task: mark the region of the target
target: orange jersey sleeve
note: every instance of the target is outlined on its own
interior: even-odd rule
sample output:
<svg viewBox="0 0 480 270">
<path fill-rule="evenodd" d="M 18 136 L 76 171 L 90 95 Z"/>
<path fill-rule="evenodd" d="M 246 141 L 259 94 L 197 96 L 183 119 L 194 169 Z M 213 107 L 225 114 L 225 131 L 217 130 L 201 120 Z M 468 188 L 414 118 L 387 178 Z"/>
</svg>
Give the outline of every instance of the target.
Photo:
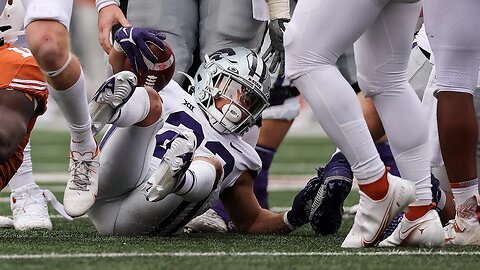
<svg viewBox="0 0 480 270">
<path fill-rule="evenodd" d="M 6 44 L 0 47 L 0 89 L 13 89 L 25 92 L 36 98 L 38 102 L 37 115 L 45 113 L 48 94 L 47 86 L 45 78 L 32 55 L 28 49 L 16 47 L 9 44 Z"/>
</svg>

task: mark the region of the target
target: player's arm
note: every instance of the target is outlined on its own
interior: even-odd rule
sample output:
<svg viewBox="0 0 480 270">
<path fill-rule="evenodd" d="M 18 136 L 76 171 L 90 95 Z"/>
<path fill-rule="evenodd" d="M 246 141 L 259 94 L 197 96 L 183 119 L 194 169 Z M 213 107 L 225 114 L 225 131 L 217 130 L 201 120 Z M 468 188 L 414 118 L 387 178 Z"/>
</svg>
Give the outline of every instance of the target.
<svg viewBox="0 0 480 270">
<path fill-rule="evenodd" d="M 284 221 L 284 215 L 272 212 L 266 209 L 261 208 L 253 192 L 253 178 L 251 173 L 246 171 L 239 178 L 235 183 L 234 186 L 225 190 L 221 193 L 220 197 L 234 224 L 238 232 L 252 234 L 278 234 L 287 233 L 292 231 Z"/>
<path fill-rule="evenodd" d="M 119 7 L 120 1 L 118 0 L 96 0 L 96 5 L 99 12 L 98 19 L 98 23 L 99 41 L 104 51 L 108 54 L 112 48 L 112 44 L 110 42 L 110 33 L 112 29 L 113 25 L 120 23 L 123 27 L 127 27 L 131 26 L 131 25 L 124 15 Z"/>
</svg>

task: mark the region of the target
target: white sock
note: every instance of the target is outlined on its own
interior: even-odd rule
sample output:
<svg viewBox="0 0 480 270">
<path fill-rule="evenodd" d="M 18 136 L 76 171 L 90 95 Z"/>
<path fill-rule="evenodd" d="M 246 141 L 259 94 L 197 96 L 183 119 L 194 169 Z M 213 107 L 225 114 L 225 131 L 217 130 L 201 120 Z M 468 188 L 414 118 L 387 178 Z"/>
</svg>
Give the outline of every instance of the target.
<svg viewBox="0 0 480 270">
<path fill-rule="evenodd" d="M 91 129 L 91 119 L 88 110 L 88 105 L 83 71 L 81 71 L 78 81 L 71 87 L 65 90 L 59 91 L 55 89 L 49 84 L 47 84 L 50 93 L 56 102 L 63 115 L 69 127 L 72 141 L 70 146 L 72 151 L 85 152 L 94 150 L 97 147 Z"/>
<path fill-rule="evenodd" d="M 184 200 L 192 202 L 198 202 L 206 198 L 212 191 L 215 182 L 216 176 L 216 172 L 215 167 L 211 164 L 205 161 L 201 160 L 194 160 L 187 171 L 184 178 L 176 189 L 174 193 L 183 198 Z"/>
<path fill-rule="evenodd" d="M 133 125 L 145 119 L 150 111 L 150 101 L 149 96 L 147 90 L 143 87 L 137 87 L 132 95 L 128 101 L 117 113 L 117 118 L 116 118 L 110 122 L 118 127 L 128 127 Z"/>
<path fill-rule="evenodd" d="M 30 150 L 31 152 L 30 142 L 28 142 L 24 150 L 24 155 L 23 162 L 19 168 L 14 176 L 10 180 L 8 184 L 10 188 L 12 191 L 14 190 L 30 184 L 35 184 L 32 171 L 32 164 Z"/>
</svg>

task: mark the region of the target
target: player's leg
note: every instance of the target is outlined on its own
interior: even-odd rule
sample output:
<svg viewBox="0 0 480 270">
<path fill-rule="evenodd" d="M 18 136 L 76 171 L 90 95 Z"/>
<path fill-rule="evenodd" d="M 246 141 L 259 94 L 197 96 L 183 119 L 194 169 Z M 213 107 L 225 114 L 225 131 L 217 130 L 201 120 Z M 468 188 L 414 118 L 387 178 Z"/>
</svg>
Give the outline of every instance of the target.
<svg viewBox="0 0 480 270">
<path fill-rule="evenodd" d="M 377 19 L 355 44 L 359 83 L 360 87 L 372 100 L 386 130 L 390 146 L 393 153 L 402 178 L 407 179 L 415 183 L 417 200 L 409 205 L 409 209 L 397 230 L 404 231 L 408 228 L 415 228 L 422 224 L 425 228 L 421 231 L 412 230 L 408 241 L 401 241 L 406 235 L 400 235 L 400 242 L 391 241 L 396 244 L 438 246 L 443 244 L 441 237 L 441 223 L 437 213 L 433 208 L 432 201 L 430 166 L 428 151 L 428 137 L 427 122 L 424 116 L 420 101 L 408 82 L 407 71 L 408 61 L 411 50 L 411 39 L 421 6 L 421 2 L 411 3 L 402 3 L 390 2 L 385 6 Z"/>
<path fill-rule="evenodd" d="M 99 189 L 98 198 L 88 213 L 89 216 L 99 232 L 102 234 L 112 234 L 114 230 L 116 219 L 121 208 L 125 195 L 138 188 L 149 172 L 149 168 L 156 142 L 155 135 L 159 129 L 163 126 L 163 121 L 157 118 L 157 121 L 142 125 L 134 125 L 124 128 L 120 128 L 113 126 L 106 132 L 100 144 L 100 154 L 103 161 L 99 169 Z M 141 118 L 148 119 L 149 113 L 138 113 L 138 105 L 155 103 L 151 99 L 144 87 L 134 94 L 130 99 L 122 108 L 122 114 L 129 115 L 144 115 L 137 120 L 142 122 Z M 117 119 L 120 123 L 124 122 L 121 118 Z M 127 116 L 128 119 L 132 119 L 132 116 Z M 146 201 L 144 197 L 141 201 Z"/>
<path fill-rule="evenodd" d="M 480 10 L 480 2 L 466 0 L 461 2 L 439 1 L 426 1 L 424 8 L 424 15 L 426 28 L 435 59 L 437 75 L 437 95 L 438 103 L 437 112 L 438 130 L 442 154 L 456 205 L 456 217 L 445 229 L 445 239 L 447 244 L 456 244 L 460 245 L 471 244 L 480 244 L 480 225 L 478 221 L 479 203 L 478 178 L 477 174 L 475 148 L 478 141 L 478 133 L 473 102 L 473 92 L 477 84 L 480 53 L 480 35 L 470 26 L 480 24 L 480 18 L 476 15 Z"/>
<path fill-rule="evenodd" d="M 190 165 L 182 183 L 176 187 L 175 194 L 169 194 L 159 202 L 150 202 L 146 200 L 144 187 L 150 177 L 157 171 L 166 151 L 163 147 L 163 141 L 156 142 L 162 138 L 163 132 L 156 139 L 155 135 L 163 123 L 158 122 L 148 127 L 133 126 L 121 129 L 111 129 L 105 136 L 101 144 L 101 160 L 112 160 L 112 162 L 102 163 L 100 174 L 99 198 L 88 213 L 98 231 L 102 234 L 117 234 L 124 235 L 147 234 L 168 234 L 176 231 L 206 207 L 206 198 L 217 187 L 216 183 L 222 171 L 220 164 L 212 165 L 208 159 L 196 158 Z M 212 183 L 205 193 L 207 182 Z M 166 130 L 166 135 L 170 134 L 172 130 Z"/>
<path fill-rule="evenodd" d="M 198 34 L 198 11 L 199 1 L 183 0 L 170 1 L 168 0 L 150 0 L 128 1 L 121 0 L 121 2 L 128 19 L 134 26 L 148 27 L 160 30 L 167 36 L 166 40 L 173 50 L 175 57 L 175 67 L 176 71 L 180 71 L 187 72 L 193 61 L 193 52 L 197 46 Z M 176 72 L 173 79 L 180 84 L 184 81 L 185 76 Z"/>
<path fill-rule="evenodd" d="M 385 167 L 378 155 L 364 119 L 359 103 L 350 85 L 342 76 L 334 64 L 339 56 L 372 24 L 382 8 L 381 4 L 364 1 L 358 2 L 344 1 L 340 3 L 336 1 L 300 1 L 297 5 L 292 20 L 287 26 L 284 41 L 286 52 L 286 76 L 291 78 L 312 108 L 318 120 L 324 129 L 334 142 L 342 151 L 352 166 L 352 170 L 361 185 L 362 195 L 360 209 L 351 232 L 342 246 L 349 247 L 358 247 L 374 245 L 380 240 L 385 225 L 409 203 L 414 200 L 414 188 L 411 183 L 401 180 L 386 172 Z M 395 198 L 400 200 L 400 207 L 388 208 L 384 203 Z M 369 220 L 376 220 L 367 226 L 359 225 L 366 214 Z M 386 224 L 381 221 L 386 214 L 388 217 Z"/>
<path fill-rule="evenodd" d="M 25 137 L 30 128 L 29 125 L 31 119 L 34 115 L 34 103 L 30 95 L 20 91 L 14 90 L 8 91 L 4 89 L 0 89 L 0 122 L 3 130 L 0 134 L 0 162 L 3 166 L 0 166 L 0 182 L 2 190 L 6 186 L 9 180 L 11 179 L 23 160 L 23 150 L 17 153 L 19 149 L 23 149 L 28 141 Z"/>
<path fill-rule="evenodd" d="M 37 62 L 46 75 L 50 93 L 55 100 L 63 114 L 69 127 L 71 136 L 70 146 L 71 150 L 70 177 L 65 191 L 64 200 L 66 211 L 73 216 L 79 216 L 85 213 L 94 202 L 97 189 L 97 181 L 96 166 L 98 158 L 96 144 L 91 131 L 91 123 L 87 108 L 87 100 L 84 76 L 78 60 L 70 51 L 68 31 L 73 1 L 53 0 L 49 1 L 29 0 L 23 0 L 26 11 L 25 19 L 27 42 Z"/>
</svg>

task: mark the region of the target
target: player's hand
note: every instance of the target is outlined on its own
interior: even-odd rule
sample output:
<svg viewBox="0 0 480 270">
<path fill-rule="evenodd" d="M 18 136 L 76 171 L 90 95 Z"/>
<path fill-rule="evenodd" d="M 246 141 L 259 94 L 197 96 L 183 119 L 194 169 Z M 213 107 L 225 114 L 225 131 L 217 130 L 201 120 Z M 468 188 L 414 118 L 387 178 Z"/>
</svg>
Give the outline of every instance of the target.
<svg viewBox="0 0 480 270">
<path fill-rule="evenodd" d="M 114 49 L 121 49 L 125 53 L 129 60 L 133 70 L 136 74 L 140 74 L 143 71 L 149 70 L 144 60 L 146 59 L 154 63 L 159 63 L 157 58 L 150 49 L 147 43 L 151 43 L 153 44 L 163 51 L 165 50 L 165 45 L 163 41 L 167 38 L 164 34 L 157 30 L 137 27 L 121 27 L 116 33 L 114 39 Z"/>
<path fill-rule="evenodd" d="M 315 197 L 321 185 L 321 183 L 318 177 L 314 177 L 306 184 L 305 188 L 298 193 L 294 199 L 293 204 L 291 210 L 287 212 L 286 216 L 289 223 L 295 227 L 301 226 L 309 222 L 310 213 L 312 204 Z"/>
<path fill-rule="evenodd" d="M 110 5 L 102 8 L 99 12 L 98 19 L 98 23 L 99 41 L 104 51 L 108 54 L 112 48 L 112 44 L 110 42 L 110 33 L 113 25 L 120 23 L 124 27 L 128 27 L 132 25 L 129 22 L 125 17 L 123 13 L 119 7 L 115 5 Z"/>
<path fill-rule="evenodd" d="M 285 60 L 285 56 L 283 42 L 283 37 L 285 29 L 285 24 L 290 20 L 284 19 L 276 19 L 269 22 L 269 34 L 271 42 L 270 46 L 264 54 L 262 58 L 263 58 L 265 62 L 269 60 L 273 56 L 272 61 L 268 70 L 272 73 L 276 72 L 278 68 L 278 76 L 283 78 L 284 74 Z"/>
</svg>

